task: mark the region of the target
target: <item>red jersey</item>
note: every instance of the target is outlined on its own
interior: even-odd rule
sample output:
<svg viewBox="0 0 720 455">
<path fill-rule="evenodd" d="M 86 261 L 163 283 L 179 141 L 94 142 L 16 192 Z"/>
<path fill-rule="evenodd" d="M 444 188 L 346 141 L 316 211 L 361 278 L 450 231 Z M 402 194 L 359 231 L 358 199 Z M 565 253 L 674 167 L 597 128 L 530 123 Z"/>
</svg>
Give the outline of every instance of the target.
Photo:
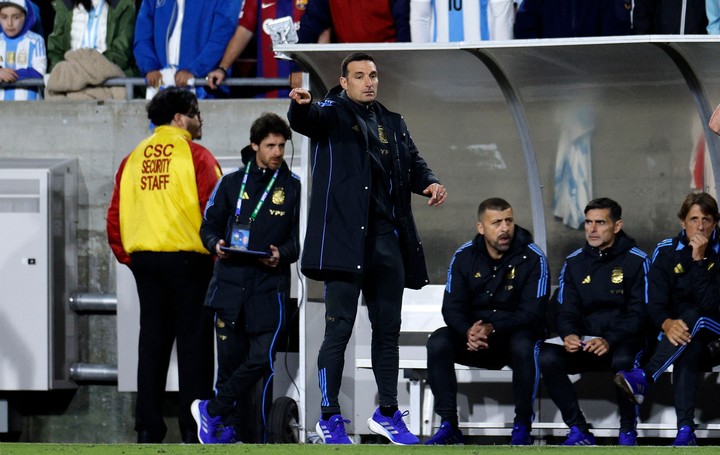
<svg viewBox="0 0 720 455">
<path fill-rule="evenodd" d="M 245 0 L 242 9 L 238 25 L 252 31 L 255 35 L 257 43 L 257 77 L 272 78 L 288 78 L 293 68 L 292 62 L 276 59 L 272 47 L 271 37 L 262 29 L 262 25 L 265 21 L 288 16 L 292 17 L 294 23 L 298 24 L 307 7 L 308 0 Z M 267 92 L 266 97 L 284 97 L 288 96 L 288 90 Z"/>
</svg>

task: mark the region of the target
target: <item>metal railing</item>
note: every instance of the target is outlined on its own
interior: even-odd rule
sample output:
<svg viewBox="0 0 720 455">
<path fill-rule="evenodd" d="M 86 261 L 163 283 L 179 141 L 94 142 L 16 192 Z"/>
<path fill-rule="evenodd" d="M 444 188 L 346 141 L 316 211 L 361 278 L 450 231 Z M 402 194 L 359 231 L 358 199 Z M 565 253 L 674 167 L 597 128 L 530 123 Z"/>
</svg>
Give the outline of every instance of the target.
<svg viewBox="0 0 720 455">
<path fill-rule="evenodd" d="M 227 78 L 221 85 L 232 87 L 246 87 L 276 89 L 284 89 L 289 88 L 289 82 L 287 78 Z M 127 99 L 134 99 L 135 87 L 145 87 L 146 83 L 144 78 L 134 77 L 111 78 L 104 82 L 100 87 L 124 87 Z M 13 83 L 4 83 L 0 84 L 0 88 L 38 88 L 42 89 L 46 86 L 43 78 L 29 78 Z M 208 84 L 205 79 L 195 79 L 194 86 L 207 86 Z"/>
</svg>

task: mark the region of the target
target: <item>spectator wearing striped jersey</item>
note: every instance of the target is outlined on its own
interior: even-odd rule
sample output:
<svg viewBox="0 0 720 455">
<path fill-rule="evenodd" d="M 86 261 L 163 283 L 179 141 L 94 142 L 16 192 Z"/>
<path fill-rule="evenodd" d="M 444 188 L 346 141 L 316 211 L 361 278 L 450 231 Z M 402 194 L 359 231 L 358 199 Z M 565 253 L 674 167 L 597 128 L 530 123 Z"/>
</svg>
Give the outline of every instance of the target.
<svg viewBox="0 0 720 455">
<path fill-rule="evenodd" d="M 613 371 L 631 369 L 637 362 L 644 345 L 648 327 L 647 308 L 647 297 L 649 261 L 646 254 L 637 248 L 635 241 L 623 232 L 622 207 L 614 199 L 600 198 L 589 202 L 584 211 L 585 245 L 567 257 L 560 275 L 557 300 L 552 302 L 555 307 L 555 322 L 561 344 L 546 342 L 541 349 L 539 361 L 544 383 L 552 399 L 558 407 L 570 431 L 563 445 L 595 445 L 595 439 L 580 408 L 577 396 L 568 375 L 589 371 Z M 619 446 L 637 446 L 636 407 L 618 391 L 617 395 L 620 417 Z"/>
<path fill-rule="evenodd" d="M 462 1 L 444 0 L 410 0 L 410 25 L 412 42 L 447 42 L 501 40 L 508 40 L 513 39 L 513 27 L 515 15 L 515 0 Z"/>
<path fill-rule="evenodd" d="M 204 307 L 205 294 L 213 271 L 213 258 L 203 244 L 199 235 L 204 209 L 221 174 L 219 164 L 209 151 L 192 140 L 202 137 L 202 120 L 195 95 L 187 89 L 172 87 L 157 93 L 147 106 L 148 118 L 156 127 L 152 135 L 141 142 L 119 165 L 107 218 L 108 241 L 118 261 L 128 266 L 135 277 L 140 303 L 140 325 L 135 429 L 140 443 L 159 443 L 163 441 L 167 428 L 163 419 L 163 400 L 173 343 L 177 340 L 177 350 L 179 385 L 179 422 L 184 443 L 197 442 L 197 430 L 189 407 L 195 398 L 210 398 L 213 394 L 213 324 L 211 315 Z"/>
<path fill-rule="evenodd" d="M 46 50 L 43 38 L 30 30 L 36 22 L 35 10 L 28 6 L 27 0 L 7 0 L 0 2 L 0 25 L 2 29 L 0 36 L 0 82 L 12 83 L 31 78 L 41 78 L 45 75 L 47 64 Z M 13 88 L 11 89 L 0 89 L 0 99 L 7 101 L 40 99 L 41 95 L 38 88 Z"/>
<path fill-rule="evenodd" d="M 273 43 L 270 33 L 264 29 L 264 25 L 267 21 L 287 17 L 292 19 L 294 27 L 299 27 L 301 18 L 307 8 L 308 0 L 278 0 L 274 2 L 262 2 L 258 0 L 245 0 L 238 21 L 238 26 L 225 51 L 218 67 L 209 73 L 207 77 L 210 88 L 215 89 L 224 81 L 236 60 L 245 52 L 254 37 L 257 43 L 256 53 L 257 57 L 256 73 L 258 78 L 281 78 L 290 77 L 293 71 L 296 71 L 295 64 L 289 61 L 277 59 L 273 51 Z M 272 90 L 264 94 L 265 97 L 287 97 L 289 90 Z M 319 42 L 329 43 L 329 31 L 321 35 Z M 293 86 L 300 86 L 298 82 Z"/>
</svg>

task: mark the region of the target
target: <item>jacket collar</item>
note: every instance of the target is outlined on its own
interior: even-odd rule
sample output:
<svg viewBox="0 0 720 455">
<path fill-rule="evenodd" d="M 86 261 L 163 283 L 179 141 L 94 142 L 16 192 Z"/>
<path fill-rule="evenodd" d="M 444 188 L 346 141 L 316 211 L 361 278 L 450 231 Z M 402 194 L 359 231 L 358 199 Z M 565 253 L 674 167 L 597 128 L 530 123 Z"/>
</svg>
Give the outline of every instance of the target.
<svg viewBox="0 0 720 455">
<path fill-rule="evenodd" d="M 616 235 L 613 243 L 614 244 L 602 251 L 595 247 L 590 246 L 586 241 L 583 249 L 584 251 L 592 257 L 615 257 L 625 253 L 637 245 L 636 244 L 635 240 L 625 234 L 623 230 L 620 230 Z"/>
<path fill-rule="evenodd" d="M 166 125 L 160 125 L 155 127 L 155 133 L 159 133 L 170 132 L 180 135 L 188 141 L 192 141 L 192 136 L 190 132 L 182 128 L 168 124 Z"/>
<path fill-rule="evenodd" d="M 64 3 L 68 10 L 72 10 L 73 6 L 73 0 L 60 0 Z M 111 8 L 115 8 L 121 0 L 105 0 L 110 6 Z"/>
<path fill-rule="evenodd" d="M 709 240 L 709 247 L 716 253 L 720 253 L 720 228 L 716 227 L 715 228 Z M 689 243 L 685 229 L 682 229 L 678 236 L 678 242 L 675 250 L 683 250 Z"/>
<path fill-rule="evenodd" d="M 523 252 L 523 251 L 529 244 L 533 242 L 533 238 L 531 233 L 518 225 L 515 225 L 515 232 L 509 248 L 498 261 L 504 261 L 511 257 Z M 494 260 L 490 256 L 485 243 L 484 236 L 478 233 L 475 238 L 475 246 L 483 256 L 490 260 Z"/>
<path fill-rule="evenodd" d="M 364 106 L 354 102 L 348 98 L 344 89 L 339 85 L 337 85 L 329 90 L 325 98 L 331 99 L 336 102 L 344 105 L 350 109 L 356 109 L 358 113 L 363 111 Z M 375 109 L 376 113 L 384 114 L 388 110 L 379 101 L 375 100 L 369 106 Z"/>
</svg>

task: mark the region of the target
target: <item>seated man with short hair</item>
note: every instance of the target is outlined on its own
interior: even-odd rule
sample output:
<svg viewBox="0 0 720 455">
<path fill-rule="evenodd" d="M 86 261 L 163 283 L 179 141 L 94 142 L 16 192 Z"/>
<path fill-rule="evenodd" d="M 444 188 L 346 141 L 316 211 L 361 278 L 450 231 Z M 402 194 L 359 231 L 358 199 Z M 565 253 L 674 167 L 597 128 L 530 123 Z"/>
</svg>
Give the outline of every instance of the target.
<svg viewBox="0 0 720 455">
<path fill-rule="evenodd" d="M 555 320 L 562 345 L 546 343 L 542 346 L 539 361 L 543 379 L 550 396 L 561 412 L 563 420 L 571 430 L 562 445 L 595 445 L 595 439 L 580 408 L 577 396 L 568 375 L 589 371 L 613 371 L 632 368 L 645 343 L 647 320 L 646 308 L 648 259 L 646 254 L 636 247 L 635 241 L 624 233 L 621 206 L 610 198 L 600 198 L 589 202 L 585 209 L 585 245 L 568 256 L 560 275 L 557 301 L 552 303 L 556 305 Z M 636 409 L 622 394 L 618 394 L 620 417 L 619 446 L 637 446 Z"/>
<path fill-rule="evenodd" d="M 501 198 L 491 198 L 482 202 L 478 208 L 477 236 L 457 250 L 450 263 L 442 308 L 442 312 L 447 326 L 436 330 L 427 342 L 428 378 L 435 400 L 435 410 L 441 418 L 441 428 L 425 444 L 431 445 L 460 444 L 464 438 L 458 427 L 457 404 L 457 380 L 454 369 L 454 363 L 484 368 L 499 369 L 507 365 L 511 365 L 515 413 L 511 441 L 512 445 L 529 445 L 533 410 L 534 394 L 538 380 L 534 356 L 534 345 L 545 336 L 544 318 L 549 290 L 549 275 L 547 259 L 528 231 L 514 224 L 513 211 L 509 203 Z"/>
</svg>

